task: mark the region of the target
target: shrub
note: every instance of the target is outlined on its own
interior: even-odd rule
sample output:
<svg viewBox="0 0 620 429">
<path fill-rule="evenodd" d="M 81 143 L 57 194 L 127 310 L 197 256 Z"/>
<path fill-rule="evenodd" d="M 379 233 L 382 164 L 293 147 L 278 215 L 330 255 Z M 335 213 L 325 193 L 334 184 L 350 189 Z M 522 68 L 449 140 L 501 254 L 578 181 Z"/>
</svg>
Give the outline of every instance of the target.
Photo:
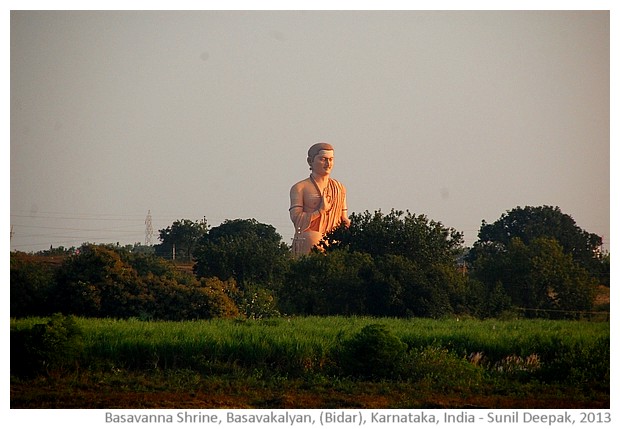
<svg viewBox="0 0 620 429">
<path fill-rule="evenodd" d="M 257 285 L 248 284 L 243 291 L 238 291 L 235 302 L 240 312 L 248 318 L 253 319 L 260 319 L 277 317 L 282 316 L 278 308 L 276 299 L 273 292 Z"/>
<path fill-rule="evenodd" d="M 64 316 L 60 314 L 54 314 L 48 322 L 33 325 L 32 328 L 20 331 L 11 331 L 11 373 L 16 375 L 31 376 L 42 374 L 50 375 L 51 372 L 67 370 L 76 367 L 83 348 L 82 333 L 74 318 L 70 316 Z"/>
<path fill-rule="evenodd" d="M 53 269 L 49 266 L 33 260 L 28 260 L 27 255 L 19 253 L 11 254 L 10 261 L 10 311 L 11 317 L 23 317 L 37 315 L 48 315 L 49 304 L 48 298 L 55 282 Z"/>
<path fill-rule="evenodd" d="M 430 384 L 437 388 L 446 389 L 452 389 L 462 387 L 471 387 L 477 385 L 482 382 L 484 372 L 483 368 L 479 367 L 471 363 L 466 359 L 458 356 L 455 352 L 449 350 L 443 347 L 431 346 L 427 346 L 420 349 L 414 349 L 409 352 L 409 357 L 407 365 L 407 378 L 413 381 L 417 381 Z"/>
<path fill-rule="evenodd" d="M 128 264 L 124 262 L 116 251 L 105 246 L 85 245 L 80 249 L 80 253 L 66 259 L 57 274 L 57 282 L 52 305 L 59 311 L 65 314 L 71 314 L 89 317 L 132 317 L 141 311 L 141 304 L 136 297 L 147 293 L 135 270 Z"/>
<path fill-rule="evenodd" d="M 569 341 L 562 338 L 554 338 L 548 346 L 541 353 L 542 366 L 540 370 L 540 378 L 546 382 L 565 381 L 581 385 L 587 385 L 595 388 L 608 389 L 610 380 L 610 337 L 601 337 L 594 342 L 576 341 Z"/>
<path fill-rule="evenodd" d="M 279 299 L 281 299 L 283 312 L 297 314 L 328 315 L 336 314 L 347 315 L 367 314 L 368 288 L 370 281 L 373 277 L 374 263 L 369 255 L 356 252 L 348 252 L 341 250 L 325 254 L 313 253 L 293 262 L 286 281 L 287 286 L 280 291 Z"/>
<path fill-rule="evenodd" d="M 345 374 L 368 379 L 397 378 L 403 373 L 403 366 L 407 345 L 392 333 L 382 324 L 371 324 L 366 326 L 352 338 L 344 343 L 340 352 L 340 368 Z"/>
<path fill-rule="evenodd" d="M 214 277 L 207 279 L 204 278 L 200 279 L 200 287 L 193 289 L 195 296 L 201 297 L 201 301 L 204 306 L 204 310 L 196 315 L 196 318 L 233 318 L 239 316 L 239 310 L 235 304 L 233 298 L 238 292 L 236 285 L 234 280 L 222 281 Z"/>
<path fill-rule="evenodd" d="M 337 360 L 343 374 L 366 379 L 398 379 L 426 383 L 443 388 L 457 388 L 461 386 L 468 386 L 477 385 L 482 382 L 484 370 L 477 367 L 455 353 L 443 347 L 433 346 L 426 346 L 408 350 L 408 345 L 381 324 L 371 324 L 366 326 L 349 340 L 342 342 Z"/>
</svg>

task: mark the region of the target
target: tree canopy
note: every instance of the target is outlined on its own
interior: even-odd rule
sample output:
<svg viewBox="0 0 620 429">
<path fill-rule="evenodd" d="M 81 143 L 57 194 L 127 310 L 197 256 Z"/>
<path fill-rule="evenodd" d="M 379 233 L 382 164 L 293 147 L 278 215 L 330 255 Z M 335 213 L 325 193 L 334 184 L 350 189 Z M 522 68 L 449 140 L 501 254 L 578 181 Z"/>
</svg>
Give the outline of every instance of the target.
<svg viewBox="0 0 620 429">
<path fill-rule="evenodd" d="M 157 254 L 171 259 L 172 257 L 189 261 L 193 260 L 193 251 L 200 238 L 207 232 L 208 228 L 206 220 L 198 221 L 192 221 L 187 219 L 175 220 L 172 225 L 159 231 L 159 238 L 162 243 L 154 246 Z"/>
<path fill-rule="evenodd" d="M 58 312 L 89 317 L 110 317 L 123 318 L 134 317 L 170 320 L 182 320 L 218 317 L 235 317 L 240 313 L 233 301 L 236 294 L 236 287 L 233 282 L 225 282 L 215 278 L 204 279 L 195 279 L 192 275 L 181 272 L 168 262 L 152 255 L 127 253 L 121 249 L 99 245 L 83 245 L 76 254 L 66 258 L 59 267 L 53 271 L 54 280 L 47 289 L 39 291 L 44 295 L 45 308 L 48 313 Z M 37 309 L 33 304 L 27 308 L 18 308 L 21 312 L 34 315 Z M 20 295 L 27 291 L 19 292 L 16 286 L 15 299 L 24 302 Z M 23 271 L 26 275 L 33 270 Z"/>
<path fill-rule="evenodd" d="M 63 252 L 59 258 L 51 251 L 41 256 L 57 265 L 38 265 L 25 254 L 11 253 L 11 315 L 35 315 L 52 311 L 96 317 L 141 317 L 177 320 L 216 317 L 273 317 L 281 314 L 346 315 L 365 315 L 403 317 L 442 317 L 455 314 L 477 317 L 499 317 L 514 311 L 529 317 L 579 318 L 593 310 L 595 288 L 609 277 L 609 255 L 598 252 L 602 239 L 577 227 L 571 216 L 563 214 L 556 206 L 514 208 L 492 223 L 482 222 L 478 240 L 471 249 L 464 248 L 462 233 L 426 217 L 392 209 L 387 215 L 379 211 L 351 215 L 349 229 L 342 226 L 327 234 L 319 247 L 309 254 L 295 258 L 274 227 L 251 219 L 227 220 L 212 229 L 204 222 L 181 220 L 161 231 L 157 254 L 149 253 L 148 249 L 86 244 L 73 252 Z M 180 259 L 190 258 L 195 263 L 193 274 L 161 257 L 171 258 L 172 245 L 176 247 Z M 466 252 L 467 270 L 461 265 Z"/>
<path fill-rule="evenodd" d="M 605 259 L 600 250 L 602 243 L 602 238 L 595 234 L 589 233 L 576 225 L 572 217 L 561 212 L 558 207 L 544 206 L 533 207 L 527 206 L 513 209 L 501 215 L 499 219 L 492 223 L 482 222 L 477 241 L 474 245 L 470 254 L 470 260 L 475 260 L 482 254 L 505 252 L 516 237 L 527 247 L 536 239 L 545 238 L 555 240 L 563 252 L 571 255 L 574 261 L 585 269 L 603 284 L 605 277 Z"/>
<path fill-rule="evenodd" d="M 269 286 L 279 282 L 285 270 L 286 261 L 290 256 L 288 247 L 282 242 L 282 238 L 273 226 L 261 223 L 253 219 L 227 220 L 219 226 L 211 229 L 200 240 L 195 253 L 195 263 L 194 271 L 198 277 L 209 277 L 214 276 L 224 280 L 233 278 L 241 288 L 251 283 L 256 283 Z"/>
<path fill-rule="evenodd" d="M 452 313 L 456 307 L 461 311 L 467 311 L 469 286 L 466 278 L 458 274 L 456 259 L 461 254 L 462 234 L 424 216 L 393 209 L 387 216 L 380 211 L 351 214 L 349 228 L 341 227 L 327 234 L 320 246 L 324 252 L 318 250 L 297 260 L 293 263 L 280 297 L 292 312 L 308 314 L 370 314 L 380 316 L 399 316 L 440 317 Z"/>
<path fill-rule="evenodd" d="M 328 252 L 341 249 L 345 249 L 349 251 L 367 253 L 373 256 L 396 255 L 402 256 L 419 264 L 446 263 L 453 263 L 458 255 L 462 252 L 463 235 L 452 228 L 446 227 L 440 222 L 428 219 L 425 215 L 416 215 L 409 212 L 392 209 L 387 215 L 378 210 L 373 213 L 366 211 L 360 214 L 352 213 L 350 217 L 351 223 L 349 228 L 342 226 L 327 234 L 324 241 L 328 245 L 324 247 Z"/>
<path fill-rule="evenodd" d="M 518 236 L 510 241 L 503 252 L 481 256 L 474 262 L 474 275 L 489 286 L 500 285 L 510 298 L 513 305 L 523 309 L 525 315 L 556 318 L 579 317 L 581 312 L 592 310 L 596 283 L 584 268 L 575 262 L 571 254 L 565 253 L 557 240 L 543 237 L 533 239 L 527 246 Z"/>
</svg>

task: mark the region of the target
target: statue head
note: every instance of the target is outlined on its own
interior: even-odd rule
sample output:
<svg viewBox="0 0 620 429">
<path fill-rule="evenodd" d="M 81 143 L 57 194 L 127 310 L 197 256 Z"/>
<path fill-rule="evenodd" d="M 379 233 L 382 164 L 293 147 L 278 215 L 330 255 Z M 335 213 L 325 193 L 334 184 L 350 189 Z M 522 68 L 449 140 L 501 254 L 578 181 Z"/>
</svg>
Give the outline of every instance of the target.
<svg viewBox="0 0 620 429">
<path fill-rule="evenodd" d="M 333 156 L 334 148 L 328 143 L 320 142 L 312 145 L 308 151 L 308 156 L 307 161 L 309 165 L 311 170 L 313 170 L 313 165 L 315 158 L 319 155 L 326 155 L 333 160 Z"/>
</svg>

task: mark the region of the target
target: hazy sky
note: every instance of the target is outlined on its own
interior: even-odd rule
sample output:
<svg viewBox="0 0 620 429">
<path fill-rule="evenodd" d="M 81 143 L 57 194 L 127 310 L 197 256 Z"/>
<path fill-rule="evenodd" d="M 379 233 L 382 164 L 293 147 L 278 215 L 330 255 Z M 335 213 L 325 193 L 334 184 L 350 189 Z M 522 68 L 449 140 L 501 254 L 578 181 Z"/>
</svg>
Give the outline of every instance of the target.
<svg viewBox="0 0 620 429">
<path fill-rule="evenodd" d="M 294 231 L 288 215 L 290 186 L 309 175 L 305 152 L 314 142 L 327 141 L 335 146 L 336 161 L 332 176 L 347 185 L 349 212 L 410 210 L 463 232 L 468 246 L 474 242 L 483 219 L 491 223 L 516 206 L 556 205 L 586 231 L 602 235 L 609 250 L 610 218 L 610 30 L 608 11 L 342 11 L 158 11 L 11 12 L 10 179 L 11 250 L 33 251 L 60 246 L 79 246 L 84 242 L 132 244 L 145 241 L 145 219 L 150 209 L 154 233 L 179 219 L 202 220 L 215 227 L 227 219 L 251 218 L 274 226 L 288 244 Z"/>
</svg>

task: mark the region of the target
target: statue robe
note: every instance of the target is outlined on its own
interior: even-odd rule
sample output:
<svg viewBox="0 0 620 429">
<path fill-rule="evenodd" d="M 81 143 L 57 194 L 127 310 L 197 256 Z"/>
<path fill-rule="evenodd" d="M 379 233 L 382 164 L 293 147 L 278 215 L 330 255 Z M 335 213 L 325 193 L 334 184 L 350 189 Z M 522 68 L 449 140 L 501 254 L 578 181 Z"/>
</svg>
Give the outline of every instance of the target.
<svg viewBox="0 0 620 429">
<path fill-rule="evenodd" d="M 313 246 L 319 243 L 323 236 L 337 227 L 342 221 L 347 209 L 346 202 L 346 188 L 338 181 L 330 178 L 325 190 L 328 199 L 331 199 L 331 208 L 326 212 L 320 211 L 322 198 L 312 180 L 308 178 L 292 186 L 290 196 L 291 200 L 290 217 L 295 227 L 295 233 L 293 241 L 293 252 L 297 256 L 309 253 Z"/>
</svg>

